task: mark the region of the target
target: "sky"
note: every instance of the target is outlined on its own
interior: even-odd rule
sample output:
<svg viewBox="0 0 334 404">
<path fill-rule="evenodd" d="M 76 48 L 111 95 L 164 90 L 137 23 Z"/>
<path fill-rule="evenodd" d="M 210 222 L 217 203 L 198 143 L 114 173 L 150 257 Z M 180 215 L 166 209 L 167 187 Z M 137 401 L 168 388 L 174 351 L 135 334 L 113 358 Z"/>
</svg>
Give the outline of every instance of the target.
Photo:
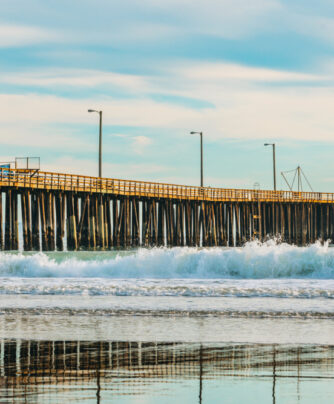
<svg viewBox="0 0 334 404">
<path fill-rule="evenodd" d="M 198 185 L 200 178 L 200 150 L 199 136 L 191 136 L 189 131 L 203 131 L 204 145 L 204 182 L 206 186 L 230 188 L 254 188 L 256 182 L 263 189 L 272 189 L 272 147 L 264 147 L 265 142 L 276 143 L 277 175 L 277 189 L 287 189 L 280 172 L 301 166 L 315 191 L 334 192 L 334 2 L 330 0 L 183 0 L 121 0 L 1 0 L 0 27 L 0 161 L 8 161 L 23 156 L 40 156 L 42 170 L 91 175 L 98 175 L 98 115 L 86 112 L 90 108 L 103 110 L 103 176 L 108 177 Z"/>
</svg>

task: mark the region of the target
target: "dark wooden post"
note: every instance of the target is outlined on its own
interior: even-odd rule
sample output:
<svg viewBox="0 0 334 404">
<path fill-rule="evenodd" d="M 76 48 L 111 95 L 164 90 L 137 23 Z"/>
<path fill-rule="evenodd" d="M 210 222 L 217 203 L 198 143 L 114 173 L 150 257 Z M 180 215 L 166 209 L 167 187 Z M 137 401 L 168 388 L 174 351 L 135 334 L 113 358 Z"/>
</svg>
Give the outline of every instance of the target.
<svg viewBox="0 0 334 404">
<path fill-rule="evenodd" d="M 62 199 L 60 192 L 57 192 L 55 196 L 56 212 L 56 246 L 58 251 L 62 251 L 63 249 L 62 220 L 63 219 L 62 214 L 62 204 L 61 197 Z"/>
<path fill-rule="evenodd" d="M 173 201 L 171 201 L 170 206 L 170 217 L 171 223 L 170 227 L 171 233 L 171 238 L 172 246 L 176 246 L 176 209 L 175 205 Z"/>
<path fill-rule="evenodd" d="M 163 200 L 160 199 L 158 203 L 158 246 L 164 246 L 164 236 L 165 224 L 165 220 L 164 213 L 165 215 L 164 208 L 164 204 Z"/>
<path fill-rule="evenodd" d="M 113 212 L 113 242 L 114 246 L 118 247 L 119 246 L 118 233 L 118 225 L 119 227 L 118 218 L 118 201 L 115 197 L 115 199 L 113 199 L 113 206 L 112 204 Z"/>
<path fill-rule="evenodd" d="M 32 249 L 32 227 L 31 208 L 31 195 L 30 191 L 26 191 L 26 208 L 27 226 L 28 246 L 27 246 L 29 251 L 33 250 Z"/>
<path fill-rule="evenodd" d="M 45 192 L 41 191 L 39 195 L 39 205 L 41 225 L 42 241 L 42 251 L 47 251 L 48 249 L 47 232 L 46 227 L 46 223 L 45 204 Z"/>
<path fill-rule="evenodd" d="M 262 235 L 262 241 L 265 241 L 266 239 L 267 234 L 266 221 L 266 203 L 264 202 L 265 203 L 261 203 L 260 216 L 261 214 L 261 228 L 262 232 L 261 237 Z"/>
<path fill-rule="evenodd" d="M 132 245 L 135 246 L 139 246 L 140 242 L 140 230 L 139 205 L 139 201 L 135 198 L 133 198 L 132 203 Z M 160 207 L 160 202 L 159 205 Z"/>
<path fill-rule="evenodd" d="M 48 250 L 50 251 L 54 251 L 55 249 L 54 218 L 54 196 L 52 192 L 47 192 L 45 196 L 46 196 L 46 222 L 47 234 Z"/>
<path fill-rule="evenodd" d="M 125 223 L 124 221 L 125 227 L 125 232 L 124 230 L 125 235 L 124 238 L 125 242 L 125 246 L 127 247 L 131 245 L 131 230 L 130 211 L 130 202 L 129 197 L 126 197 L 125 200 L 126 208 Z"/>
<path fill-rule="evenodd" d="M 180 202 L 176 202 L 175 206 L 176 220 L 176 238 L 175 242 L 176 246 L 181 246 L 181 215 Z"/>
<path fill-rule="evenodd" d="M 11 222 L 12 216 L 11 212 L 12 204 L 12 190 L 7 188 L 6 192 L 6 196 L 5 215 L 5 250 L 11 250 L 12 248 L 12 239 L 11 228 L 12 230 Z"/>
<path fill-rule="evenodd" d="M 200 229 L 199 210 L 199 206 L 197 202 L 195 201 L 192 206 L 193 212 L 193 216 L 194 220 L 193 223 L 194 223 L 193 228 L 193 245 L 200 247 Z"/>
<path fill-rule="evenodd" d="M 122 197 L 119 202 L 120 206 L 119 211 L 118 223 L 117 236 L 117 247 L 123 247 L 124 235 L 124 218 L 123 220 L 124 214 L 124 200 Z"/>
<path fill-rule="evenodd" d="M 301 243 L 303 246 L 306 245 L 307 227 L 306 208 L 305 203 L 302 203 L 301 210 L 301 231 L 302 235 L 301 239 Z"/>
<path fill-rule="evenodd" d="M 4 247 L 3 230 L 3 224 L 2 203 L 2 198 L 3 200 L 2 194 L 2 190 L 0 186 L 0 249 L 1 251 Z"/>
<path fill-rule="evenodd" d="M 94 250 L 95 250 L 96 246 L 96 238 L 95 219 L 95 211 L 94 196 L 91 195 L 89 201 L 89 232 L 90 248 Z"/>
<path fill-rule="evenodd" d="M 19 239 L 18 218 L 18 200 L 17 196 L 18 194 L 16 190 L 12 192 L 12 211 L 11 209 L 12 217 L 12 249 L 14 250 L 18 250 L 19 248 Z"/>
<path fill-rule="evenodd" d="M 250 236 L 250 207 L 249 202 L 246 202 L 245 205 L 245 228 L 246 242 L 250 241 L 251 237 Z"/>
<path fill-rule="evenodd" d="M 77 239 L 77 227 L 75 209 L 75 205 L 74 196 L 72 192 L 68 192 L 66 196 L 67 216 L 67 228 L 68 232 L 67 237 L 67 246 L 68 250 L 77 250 L 78 246 Z"/>
<path fill-rule="evenodd" d="M 207 246 L 207 231 L 206 212 L 206 206 L 205 202 L 203 202 L 201 203 L 200 212 L 200 217 L 202 236 L 202 246 Z"/>
<path fill-rule="evenodd" d="M 99 219 L 99 197 L 98 195 L 94 195 L 92 199 L 93 209 L 95 225 L 95 232 L 96 246 L 97 248 L 101 247 L 100 233 L 99 224 L 100 226 Z"/>
<path fill-rule="evenodd" d="M 231 203 L 229 203 L 229 246 L 234 246 L 234 234 L 233 221 L 234 223 L 233 216 L 233 204 Z"/>
<path fill-rule="evenodd" d="M 171 239 L 170 220 L 170 202 L 167 198 L 165 201 L 165 209 L 166 227 L 166 244 L 169 248 L 171 245 Z"/>
<path fill-rule="evenodd" d="M 39 192 L 37 191 L 38 192 L 33 192 L 31 195 L 31 209 L 32 215 L 31 213 L 32 221 L 32 248 L 35 252 L 40 250 L 40 222 L 39 218 L 40 216 L 39 209 L 40 205 L 39 198 Z"/>
<path fill-rule="evenodd" d="M 29 249 L 28 242 L 28 238 L 27 219 L 27 215 L 26 196 L 24 189 L 21 193 L 21 215 L 22 223 L 23 243 L 23 247 L 24 251 L 28 251 Z"/>
<path fill-rule="evenodd" d="M 287 229 L 288 227 L 287 236 L 287 241 L 291 244 L 291 212 L 291 205 L 289 202 L 287 205 Z"/>
<path fill-rule="evenodd" d="M 158 245 L 158 226 L 157 209 L 157 205 L 155 200 L 153 200 L 152 203 L 152 238 L 151 245 L 155 245 L 154 246 Z"/>
<path fill-rule="evenodd" d="M 98 236 L 99 244 L 100 248 L 104 249 L 105 247 L 105 234 L 104 215 L 103 196 L 101 195 L 99 195 L 98 200 L 98 210 L 97 214 L 98 218 Z"/>
<path fill-rule="evenodd" d="M 109 249 L 110 248 L 113 246 L 112 224 L 111 205 L 111 201 L 110 196 L 107 196 L 105 202 L 105 207 L 106 227 L 106 232 L 107 236 L 106 241 Z"/>
<path fill-rule="evenodd" d="M 235 203 L 235 224 L 236 242 L 236 246 L 241 246 L 240 228 L 239 226 L 240 224 L 240 214 L 239 203 Z"/>
</svg>

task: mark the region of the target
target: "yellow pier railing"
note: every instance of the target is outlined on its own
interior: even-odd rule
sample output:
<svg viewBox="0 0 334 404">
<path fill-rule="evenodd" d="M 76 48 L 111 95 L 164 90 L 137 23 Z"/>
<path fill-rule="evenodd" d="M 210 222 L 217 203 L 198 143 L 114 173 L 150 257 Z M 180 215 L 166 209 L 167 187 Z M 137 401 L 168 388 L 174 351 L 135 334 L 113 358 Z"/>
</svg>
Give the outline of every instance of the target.
<svg viewBox="0 0 334 404">
<path fill-rule="evenodd" d="M 254 201 L 273 202 L 297 202 L 334 203 L 334 193 L 280 191 L 237 189 L 232 189 L 190 186 L 141 181 L 101 178 L 79 175 L 65 174 L 24 169 L 18 169 L 0 168 L 0 187 L 26 188 L 38 190 L 51 190 L 81 192 L 98 193 L 129 196 L 163 198 L 183 200 L 212 201 L 217 201 L 250 202 Z"/>
</svg>

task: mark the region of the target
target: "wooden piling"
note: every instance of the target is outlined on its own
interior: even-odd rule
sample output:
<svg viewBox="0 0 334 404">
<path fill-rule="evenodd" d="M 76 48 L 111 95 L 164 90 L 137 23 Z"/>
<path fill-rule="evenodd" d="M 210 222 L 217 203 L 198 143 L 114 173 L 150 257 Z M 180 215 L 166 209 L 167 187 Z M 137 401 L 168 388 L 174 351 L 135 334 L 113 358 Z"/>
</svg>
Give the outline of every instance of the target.
<svg viewBox="0 0 334 404">
<path fill-rule="evenodd" d="M 140 216 L 139 207 L 139 201 L 137 201 L 134 197 L 132 200 L 132 213 L 133 211 L 132 220 L 132 244 L 135 248 L 136 247 L 140 245 L 140 219 L 139 214 Z M 163 239 L 161 239 L 161 244 L 163 241 Z M 160 208 L 160 204 L 159 202 L 159 206 Z"/>
<path fill-rule="evenodd" d="M 27 244 L 27 250 L 30 251 L 32 250 L 32 226 L 31 207 L 31 193 L 28 189 L 25 193 L 26 197 L 26 210 L 27 230 L 27 239 L 28 237 Z"/>
<path fill-rule="evenodd" d="M 110 248 L 113 246 L 113 242 L 112 225 L 111 203 L 111 198 L 108 196 L 106 197 L 105 206 L 106 228 L 106 239 L 107 247 Z"/>
<path fill-rule="evenodd" d="M 55 249 L 55 242 L 54 221 L 54 196 L 52 192 L 47 192 L 45 196 L 45 203 L 46 225 L 46 231 L 47 245 L 48 243 L 47 250 L 50 251 L 54 251 Z"/>
<path fill-rule="evenodd" d="M 117 237 L 116 235 L 117 241 L 117 247 L 123 247 L 124 237 L 124 218 L 123 220 L 124 214 L 124 199 L 120 199 L 119 204 L 119 215 L 118 220 Z"/>
<path fill-rule="evenodd" d="M 42 251 L 47 251 L 48 249 L 47 231 L 46 222 L 45 203 L 45 194 L 44 192 L 40 192 L 39 199 L 39 206 L 40 216 L 41 226 L 42 246 Z"/>
<path fill-rule="evenodd" d="M 112 202 L 112 206 L 113 224 L 113 243 L 114 247 L 118 247 L 119 246 L 117 238 L 118 222 L 118 201 L 115 197 Z"/>
<path fill-rule="evenodd" d="M 0 250 L 3 250 L 4 246 L 3 229 L 3 211 L 2 202 L 3 198 L 2 194 L 2 190 L 0 187 Z"/>
<path fill-rule="evenodd" d="M 233 210 L 233 205 L 232 203 L 228 203 L 229 207 L 228 211 L 229 219 L 228 224 L 229 222 L 229 246 L 234 246 L 234 230 L 233 225 L 234 221 Z"/>
<path fill-rule="evenodd" d="M 175 206 L 176 221 L 175 232 L 175 245 L 177 246 L 181 246 L 181 211 L 180 204 L 178 201 Z"/>
<path fill-rule="evenodd" d="M 22 192 L 21 195 L 21 217 L 22 223 L 23 243 L 23 247 L 24 251 L 28 251 L 28 240 L 27 221 L 27 213 L 26 200 L 26 196 L 25 192 Z"/>
<path fill-rule="evenodd" d="M 76 202 L 74 196 L 72 192 L 68 192 L 66 195 L 66 199 L 67 221 L 67 246 L 68 250 L 77 250 L 78 248 L 77 229 L 76 214 L 76 210 L 75 206 Z"/>
<path fill-rule="evenodd" d="M 106 248 L 105 247 L 105 235 L 104 216 L 104 207 L 103 198 L 101 194 L 98 199 L 98 210 L 97 214 L 98 218 L 98 237 L 99 247 L 102 249 Z"/>
<path fill-rule="evenodd" d="M 125 200 L 126 207 L 125 226 L 125 233 L 126 233 L 124 238 L 125 240 L 125 247 L 129 247 L 131 244 L 131 215 L 130 217 L 131 210 L 130 201 L 129 197 L 126 197 Z"/>
<path fill-rule="evenodd" d="M 94 197 L 90 197 L 88 210 L 89 212 L 88 232 L 89 234 L 89 243 L 90 249 L 95 250 L 96 248 L 96 235 L 95 220 Z"/>
<path fill-rule="evenodd" d="M 12 192 L 12 197 L 11 202 L 12 200 L 12 205 L 11 210 L 12 218 L 11 222 L 12 228 L 11 233 L 12 231 L 12 249 L 14 250 L 18 250 L 19 248 L 19 237 L 18 216 L 18 197 L 17 199 L 18 194 L 16 190 Z"/>
<path fill-rule="evenodd" d="M 164 202 L 161 200 L 159 200 L 158 205 L 158 246 L 164 246 L 165 244 L 164 238 L 165 228 L 165 209 Z M 137 221 L 137 216 L 135 216 L 135 217 Z"/>
<path fill-rule="evenodd" d="M 8 189 L 6 192 L 5 196 L 6 200 L 5 211 L 5 250 L 11 250 L 12 248 L 12 234 L 11 229 L 12 231 L 11 221 L 12 217 L 11 213 L 12 197 L 12 190 Z"/>
<path fill-rule="evenodd" d="M 31 194 L 31 210 L 32 232 L 32 250 L 37 251 L 41 250 L 40 249 L 40 214 L 39 210 L 40 205 L 39 198 L 39 193 L 40 192 L 36 191 Z"/>
<path fill-rule="evenodd" d="M 63 221 L 62 212 L 62 196 L 60 192 L 57 192 L 55 196 L 56 219 L 56 247 L 58 251 L 63 251 L 63 243 L 62 224 L 62 219 Z"/>
</svg>

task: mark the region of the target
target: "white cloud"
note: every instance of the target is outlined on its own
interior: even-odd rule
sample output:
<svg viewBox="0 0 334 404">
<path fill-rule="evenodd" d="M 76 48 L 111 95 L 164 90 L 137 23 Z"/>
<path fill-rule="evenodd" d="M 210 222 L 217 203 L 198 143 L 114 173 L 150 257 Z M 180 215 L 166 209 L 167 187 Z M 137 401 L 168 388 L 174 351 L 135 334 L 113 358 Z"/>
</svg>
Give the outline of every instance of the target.
<svg viewBox="0 0 334 404">
<path fill-rule="evenodd" d="M 54 69 L 50 70 L 40 70 L 20 73 L 15 71 L 15 74 L 5 73 L 0 77 L 0 81 L 4 83 L 18 85 L 54 88 L 61 86 L 85 88 L 109 85 L 116 86 L 126 90 L 135 91 L 140 91 L 146 88 L 146 84 L 144 78 L 138 75 L 123 74 L 119 73 L 84 69 Z"/>
<path fill-rule="evenodd" d="M 205 108 L 198 110 L 183 106 L 157 102 L 149 99 L 118 100 L 110 98 L 98 99 L 68 99 L 60 97 L 39 95 L 0 95 L 0 106 L 2 113 L 0 117 L 1 137 L 9 142 L 20 141 L 31 143 L 36 142 L 52 145 L 53 137 L 42 136 L 44 129 L 33 134 L 31 129 L 26 137 L 27 128 L 47 124 L 58 125 L 59 123 L 92 124 L 91 116 L 86 112 L 91 105 L 104 110 L 104 123 L 111 125 L 162 128 L 185 132 L 192 128 L 202 128 L 210 139 L 229 138 L 277 138 L 332 141 L 334 128 L 331 105 L 334 94 L 334 88 L 310 88 L 306 87 L 280 88 L 244 88 L 240 87 L 208 89 L 194 84 L 194 93 L 214 102 L 216 108 Z M 147 146 L 148 140 L 140 136 L 134 141 L 137 146 Z M 9 134 L 8 127 L 12 128 Z"/>
<path fill-rule="evenodd" d="M 198 61 L 189 62 L 181 61 L 174 61 L 161 69 L 160 74 L 148 76 L 86 69 L 47 69 L 12 73 L 2 72 L 0 82 L 7 84 L 34 87 L 43 87 L 56 89 L 60 86 L 82 88 L 95 88 L 109 86 L 116 87 L 122 90 L 143 95 L 147 93 L 177 93 L 188 86 L 193 89 L 194 84 L 220 86 L 218 85 L 230 86 L 238 82 L 253 84 L 264 82 L 274 83 L 285 82 L 320 82 L 334 78 L 333 72 L 327 75 L 318 75 L 256 67 L 222 62 L 207 63 Z M 173 86 L 169 85 L 173 79 Z"/>
<path fill-rule="evenodd" d="M 317 38 L 324 42 L 334 43 L 334 22 L 333 13 L 328 6 L 322 7 L 317 7 L 315 2 L 311 9 L 305 8 L 291 4 L 283 6 L 282 7 L 276 21 L 280 21 L 282 24 L 273 24 L 273 28 L 277 31 L 282 31 L 289 32 L 292 37 L 296 33 L 308 37 Z M 332 4 L 328 5 L 332 8 Z"/>
<path fill-rule="evenodd" d="M 143 154 L 147 146 L 148 146 L 152 144 L 152 140 L 146 136 L 141 135 L 139 136 L 135 136 L 132 138 L 133 144 L 132 142 L 132 147 L 135 153 L 139 154 Z"/>
<path fill-rule="evenodd" d="M 57 130 L 59 123 L 77 125 L 93 123 L 92 116 L 86 112 L 88 108 L 103 109 L 103 124 L 112 125 L 168 129 L 180 133 L 185 133 L 194 128 L 199 128 L 206 132 L 206 136 L 210 139 L 232 138 L 239 139 L 295 139 L 332 141 L 332 134 L 334 130 L 331 105 L 334 93 L 334 88 L 316 85 L 333 77 L 333 73 L 327 70 L 325 75 L 300 74 L 293 72 L 251 67 L 225 63 L 193 63 L 193 67 L 184 62 L 171 68 L 167 66 L 160 76 L 150 76 L 130 75 L 115 73 L 84 70 L 59 70 L 53 74 L 49 71 L 21 73 L 17 81 L 31 85 L 35 83 L 56 87 L 62 83 L 73 83 L 78 87 L 107 85 L 107 83 L 119 84 L 121 89 L 131 89 L 137 96 L 130 99 L 107 97 L 96 97 L 71 99 L 63 97 L 37 94 L 0 94 L 0 107 L 2 112 L 0 116 L 0 139 L 8 144 L 25 145 L 37 144 L 41 147 L 64 148 L 72 151 L 76 146 L 76 134 Z M 169 102 L 158 102 L 148 96 L 152 93 L 199 99 L 207 102 L 211 107 L 197 109 L 173 102 L 173 96 Z M 131 134 L 118 133 L 117 136 L 127 138 L 133 152 L 143 154 L 152 141 L 145 133 L 135 137 Z M 0 76 L 2 82 L 15 82 L 15 76 L 7 73 Z M 285 86 L 262 86 L 263 82 L 285 83 Z M 92 144 L 82 141 L 81 146 L 84 150 L 89 150 Z"/>
<path fill-rule="evenodd" d="M 40 43 L 54 41 L 60 39 L 60 35 L 54 31 L 34 26 L 16 25 L 4 24 L 0 24 L 0 47 L 8 47 L 23 46 Z"/>
<path fill-rule="evenodd" d="M 136 13 L 139 19 L 145 24 L 149 18 L 159 21 L 168 21 L 169 30 L 166 28 L 167 24 L 161 24 L 165 29 L 165 35 L 176 35 L 180 36 L 189 35 L 210 35 L 227 38 L 237 38 L 242 37 L 252 32 L 259 32 L 265 25 L 269 25 L 269 21 L 265 18 L 281 9 L 281 6 L 278 0 L 253 0 L 251 3 L 243 0 L 196 0 L 195 2 L 190 0 L 170 0 L 166 2 L 151 0 L 137 0 L 131 2 L 131 7 Z M 133 27 L 123 26 L 119 30 L 126 38 L 130 36 L 134 41 L 136 38 L 136 29 L 133 36 Z M 155 35 L 153 30 L 147 29 L 148 39 L 154 39 Z M 161 38 L 161 31 L 157 30 L 158 38 Z M 126 1 L 124 7 L 128 6 Z"/>
<path fill-rule="evenodd" d="M 16 0 L 17 16 L 13 10 L 12 0 L 2 0 L 2 20 L 24 20 L 27 25 L 9 24 L 4 22 L 0 27 L 0 46 L 16 46 L 55 40 L 68 43 L 123 45 L 134 44 L 150 44 L 158 41 L 183 39 L 184 37 L 195 38 L 199 36 L 235 39 L 248 38 L 259 34 L 274 33 L 297 33 L 333 42 L 334 38 L 333 20 L 330 13 L 331 4 L 327 5 L 318 4 L 312 7 L 296 2 L 284 2 L 280 0 L 171 0 L 167 1 L 145 0 L 125 0 L 118 2 L 99 0 L 93 1 L 79 1 L 58 0 L 56 5 L 40 0 Z M 45 28 L 35 26 L 37 21 L 42 21 Z M 79 19 L 72 18 L 75 15 L 80 15 Z"/>
<path fill-rule="evenodd" d="M 65 122 L 78 123 L 92 123 L 92 117 L 87 112 L 87 108 L 94 106 L 94 108 L 103 110 L 104 114 L 104 122 L 108 124 L 138 126 L 167 127 L 176 126 L 184 120 L 186 121 L 196 116 L 196 111 L 189 108 L 163 103 L 159 103 L 149 99 L 142 99 L 120 100 L 106 97 L 102 99 L 69 99 L 61 97 L 32 94 L 24 95 L 0 94 L 0 106 L 2 109 L 2 113 L 0 117 L 0 123 L 15 123 L 19 117 L 20 122 L 37 123 L 54 123 Z"/>
<path fill-rule="evenodd" d="M 77 151 L 79 146 L 81 151 L 90 151 L 94 142 L 94 138 L 92 135 L 91 143 L 81 137 L 79 133 L 70 128 L 66 129 L 56 127 L 59 125 L 55 125 L 53 120 L 50 125 L 46 122 L 36 122 L 27 121 L 26 119 L 22 120 L 9 120 L 6 122 L 0 122 L 0 128 L 1 132 L 0 136 L 0 140 L 2 144 L 20 147 L 25 146 L 30 149 L 34 147 L 49 149 L 56 153 L 63 152 L 72 153 Z M 78 139 L 80 140 L 78 144 Z"/>
<path fill-rule="evenodd" d="M 158 173 L 162 173 L 168 171 L 169 168 L 162 165 L 145 163 L 139 164 L 134 164 L 127 161 L 122 164 L 121 163 L 117 164 L 103 161 L 103 176 L 105 177 L 122 179 L 145 180 L 152 180 L 152 176 Z M 98 168 L 97 162 L 90 160 L 76 158 L 71 156 L 72 157 L 62 157 L 56 158 L 51 162 L 42 160 L 41 164 L 44 171 L 59 172 L 61 167 L 63 173 L 93 176 L 97 174 Z"/>
<path fill-rule="evenodd" d="M 145 44 L 166 40 L 175 40 L 186 37 L 190 38 L 197 35 L 215 36 L 232 39 L 244 37 L 260 32 L 266 27 L 270 27 L 270 16 L 274 15 L 283 8 L 278 0 L 253 0 L 249 2 L 242 0 L 174 0 L 165 1 L 145 0 L 125 0 L 121 2 L 105 1 L 78 1 L 58 0 L 55 5 L 41 0 L 16 0 L 15 12 L 11 0 L 2 0 L 2 21 L 11 20 L 26 21 L 26 25 L 19 25 L 3 24 L 0 28 L 0 46 L 15 46 L 61 39 L 61 43 L 106 44 L 112 45 Z M 48 29 L 36 27 L 36 21 L 41 22 Z M 79 14 L 80 18 L 73 18 Z"/>
<path fill-rule="evenodd" d="M 220 62 L 210 63 L 197 62 L 189 66 L 181 67 L 179 71 L 183 76 L 189 80 L 199 80 L 218 84 L 222 81 L 235 81 L 262 82 L 303 82 L 328 80 L 328 77 L 318 75 L 306 74 L 297 72 L 255 67 L 237 64 Z"/>
</svg>

